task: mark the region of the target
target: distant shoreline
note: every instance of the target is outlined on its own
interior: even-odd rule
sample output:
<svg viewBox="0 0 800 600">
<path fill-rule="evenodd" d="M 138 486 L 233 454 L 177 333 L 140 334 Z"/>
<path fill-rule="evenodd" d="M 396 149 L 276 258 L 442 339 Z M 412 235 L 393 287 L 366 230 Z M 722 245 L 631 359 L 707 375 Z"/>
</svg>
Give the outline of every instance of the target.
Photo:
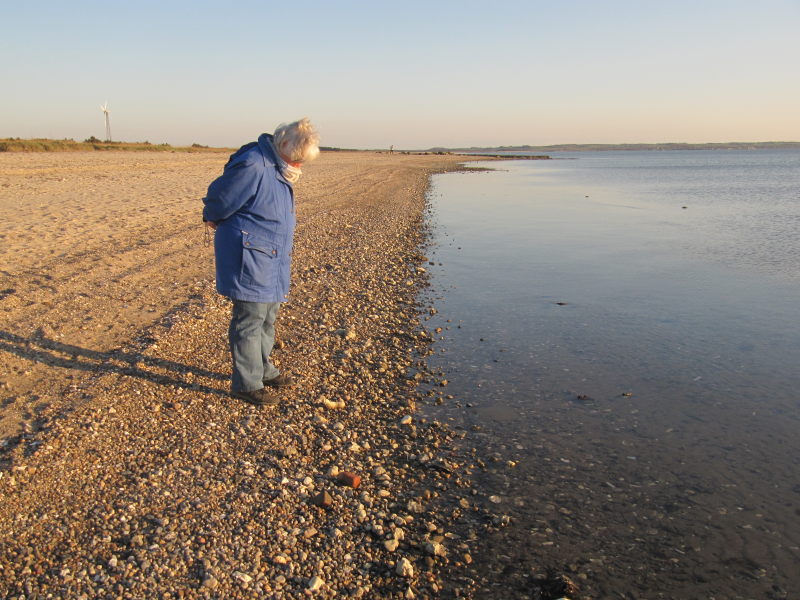
<svg viewBox="0 0 800 600">
<path fill-rule="evenodd" d="M 542 146 L 533 146 L 527 145 L 519 146 L 481 147 L 457 148 L 431 148 L 426 152 L 479 153 L 520 152 L 546 153 L 555 152 L 608 151 L 653 151 L 676 150 L 750 150 L 773 149 L 800 149 L 800 142 L 729 142 L 727 143 L 664 143 L 642 144 L 566 144 Z"/>
</svg>

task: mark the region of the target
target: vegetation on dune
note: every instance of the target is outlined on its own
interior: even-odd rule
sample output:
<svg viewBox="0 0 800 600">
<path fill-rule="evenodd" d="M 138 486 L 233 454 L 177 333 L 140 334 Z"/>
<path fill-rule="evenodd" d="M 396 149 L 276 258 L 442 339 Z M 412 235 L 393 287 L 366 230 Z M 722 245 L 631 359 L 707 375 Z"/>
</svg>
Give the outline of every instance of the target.
<svg viewBox="0 0 800 600">
<path fill-rule="evenodd" d="M 0 138 L 0 152 L 59 152 L 82 151 L 108 151 L 112 150 L 125 151 L 161 151 L 184 152 L 231 152 L 230 148 L 214 148 L 195 143 L 190 146 L 173 146 L 167 143 L 159 144 L 153 144 L 147 141 L 143 142 L 122 142 L 102 141 L 93 136 L 80 143 L 72 139 L 55 140 L 45 139 Z"/>
</svg>

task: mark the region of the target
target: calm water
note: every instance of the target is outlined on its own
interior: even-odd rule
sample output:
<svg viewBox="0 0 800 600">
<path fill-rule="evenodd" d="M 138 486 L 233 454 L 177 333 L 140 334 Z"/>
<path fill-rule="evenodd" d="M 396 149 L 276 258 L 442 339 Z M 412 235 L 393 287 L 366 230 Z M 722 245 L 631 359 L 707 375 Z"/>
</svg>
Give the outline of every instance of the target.
<svg viewBox="0 0 800 600">
<path fill-rule="evenodd" d="M 556 154 L 562 160 L 494 162 L 495 172 L 438 175 L 431 195 L 434 231 L 431 304 L 439 311 L 425 325 L 444 328 L 428 364 L 449 379 L 448 398 L 433 414 L 461 426 L 480 425 L 472 440 L 499 459 L 519 462 L 517 468 L 489 468 L 483 479 L 484 493 L 503 497 L 500 509 L 514 518 L 515 526 L 487 541 L 491 554 L 520 565 L 514 575 L 521 581 L 543 567 L 558 569 L 580 583 L 586 597 L 672 598 L 800 598 L 800 168 L 798 151 L 680 151 Z"/>
</svg>

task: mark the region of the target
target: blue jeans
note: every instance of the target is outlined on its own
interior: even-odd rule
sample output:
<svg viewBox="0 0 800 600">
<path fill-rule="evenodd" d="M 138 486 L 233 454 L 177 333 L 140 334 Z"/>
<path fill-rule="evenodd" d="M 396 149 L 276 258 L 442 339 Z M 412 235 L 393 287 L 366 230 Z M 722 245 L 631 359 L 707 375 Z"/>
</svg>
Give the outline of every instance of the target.
<svg viewBox="0 0 800 600">
<path fill-rule="evenodd" d="M 232 380 L 232 390 L 245 392 L 258 390 L 264 387 L 263 382 L 279 376 L 279 370 L 270 362 L 269 358 L 274 344 L 275 334 L 274 324 L 281 303 L 262 303 L 234 300 L 229 331 L 229 343 L 233 363 Z"/>
</svg>

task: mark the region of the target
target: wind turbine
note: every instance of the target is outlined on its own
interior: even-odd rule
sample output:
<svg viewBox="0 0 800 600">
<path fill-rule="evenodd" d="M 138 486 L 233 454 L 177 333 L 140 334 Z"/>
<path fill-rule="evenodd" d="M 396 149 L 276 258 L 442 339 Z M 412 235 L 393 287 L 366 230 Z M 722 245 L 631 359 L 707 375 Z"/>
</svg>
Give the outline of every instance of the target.
<svg viewBox="0 0 800 600">
<path fill-rule="evenodd" d="M 100 109 L 104 114 L 105 118 L 106 132 L 106 141 L 111 142 L 111 133 L 109 115 L 109 109 L 107 101 L 102 105 L 101 104 Z"/>
</svg>

